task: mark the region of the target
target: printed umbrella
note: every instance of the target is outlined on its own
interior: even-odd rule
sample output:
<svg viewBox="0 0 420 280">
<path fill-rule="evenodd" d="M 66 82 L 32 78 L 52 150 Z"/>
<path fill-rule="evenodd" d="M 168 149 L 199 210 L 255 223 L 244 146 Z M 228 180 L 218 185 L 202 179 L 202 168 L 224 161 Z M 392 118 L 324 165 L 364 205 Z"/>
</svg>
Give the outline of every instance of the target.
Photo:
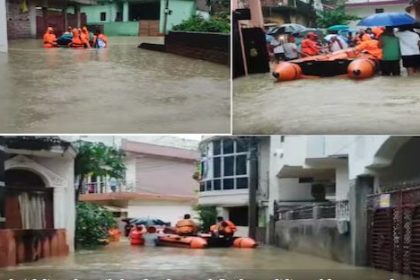
<svg viewBox="0 0 420 280">
<path fill-rule="evenodd" d="M 392 27 L 397 26 L 414 24 L 416 21 L 412 16 L 407 13 L 392 13 L 388 12 L 390 13 L 379 13 L 371 15 L 361 20 L 358 24 L 360 26 L 388 26 Z"/>
<path fill-rule="evenodd" d="M 338 31 L 347 30 L 350 28 L 346 25 L 334 25 L 327 28 L 330 31 Z"/>
</svg>

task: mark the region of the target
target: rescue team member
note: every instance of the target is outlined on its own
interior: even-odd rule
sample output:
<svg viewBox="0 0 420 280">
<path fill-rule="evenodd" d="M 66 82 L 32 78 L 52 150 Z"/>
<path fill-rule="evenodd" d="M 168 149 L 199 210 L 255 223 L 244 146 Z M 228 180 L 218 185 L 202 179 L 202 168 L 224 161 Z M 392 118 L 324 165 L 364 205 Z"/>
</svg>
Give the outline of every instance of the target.
<svg viewBox="0 0 420 280">
<path fill-rule="evenodd" d="M 121 232 L 117 227 L 113 227 L 108 230 L 109 240 L 111 242 L 116 242 L 120 241 L 121 233 Z"/>
<path fill-rule="evenodd" d="M 301 51 L 303 56 L 314 56 L 320 54 L 320 47 L 318 44 L 317 40 L 317 36 L 315 33 L 311 32 L 309 32 L 304 40 L 302 41 L 301 46 Z"/>
<path fill-rule="evenodd" d="M 380 47 L 379 46 L 379 41 L 373 39 L 368 36 L 364 37 L 361 43 L 355 47 L 355 49 L 356 51 L 365 52 L 369 53 L 377 59 L 381 60 L 382 58 L 382 51 Z"/>
<path fill-rule="evenodd" d="M 232 223 L 232 222 L 228 220 L 224 220 L 224 218 L 219 216 L 218 218 L 217 216 L 217 222 L 216 224 L 211 226 L 210 229 L 211 233 L 216 235 L 233 236 L 233 235 L 237 230 L 236 225 Z"/>
<path fill-rule="evenodd" d="M 84 43 L 86 47 L 87 45 L 87 48 L 90 48 L 90 42 L 89 44 L 90 35 L 88 30 L 86 26 L 83 26 L 80 33 L 80 37 L 82 41 L 83 45 Z"/>
<path fill-rule="evenodd" d="M 144 238 L 143 236 L 146 232 L 146 230 L 144 226 L 142 225 L 135 225 L 137 226 L 133 226 L 133 227 L 129 234 L 130 244 L 134 246 L 139 246 L 144 245 Z"/>
<path fill-rule="evenodd" d="M 57 40 L 56 36 L 52 27 L 48 27 L 46 32 L 45 33 L 43 37 L 44 44 L 44 48 L 53 48 L 58 46 L 57 44 Z"/>
<path fill-rule="evenodd" d="M 72 41 L 69 45 L 69 47 L 76 48 L 80 48 L 87 47 L 85 43 L 82 41 L 79 30 L 76 28 L 75 27 L 72 31 L 73 37 L 72 36 Z"/>
<path fill-rule="evenodd" d="M 104 35 L 100 30 L 101 29 L 96 29 L 94 34 L 93 41 L 93 47 L 96 48 L 106 48 L 108 45 L 108 40 L 107 36 Z"/>
<path fill-rule="evenodd" d="M 180 235 L 195 235 L 198 231 L 198 227 L 196 223 L 192 220 L 190 214 L 185 214 L 183 219 L 177 222 L 175 226 L 175 232 Z"/>
</svg>

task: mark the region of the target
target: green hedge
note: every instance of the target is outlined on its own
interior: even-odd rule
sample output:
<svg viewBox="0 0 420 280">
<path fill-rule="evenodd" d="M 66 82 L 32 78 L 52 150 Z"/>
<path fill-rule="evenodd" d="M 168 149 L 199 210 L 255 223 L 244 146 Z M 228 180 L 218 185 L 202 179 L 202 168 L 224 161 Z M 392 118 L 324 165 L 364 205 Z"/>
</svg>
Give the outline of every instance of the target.
<svg viewBox="0 0 420 280">
<path fill-rule="evenodd" d="M 177 25 L 173 26 L 172 31 L 179 31 L 202 32 L 209 32 L 226 33 L 230 33 L 230 22 L 229 18 L 224 15 L 214 16 L 209 19 L 205 19 L 197 15 L 193 15 L 192 17 L 184 21 Z"/>
</svg>

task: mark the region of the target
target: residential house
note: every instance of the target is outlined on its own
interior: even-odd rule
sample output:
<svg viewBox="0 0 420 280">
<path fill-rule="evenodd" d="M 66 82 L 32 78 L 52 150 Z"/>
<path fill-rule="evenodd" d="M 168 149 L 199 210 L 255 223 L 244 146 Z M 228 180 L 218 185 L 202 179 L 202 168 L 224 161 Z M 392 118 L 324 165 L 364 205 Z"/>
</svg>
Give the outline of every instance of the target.
<svg viewBox="0 0 420 280">
<path fill-rule="evenodd" d="M 199 153 L 195 150 L 145 143 L 122 139 L 120 148 L 125 152 L 126 156 L 125 160 L 127 169 L 125 181 L 120 183 L 114 191 L 110 186 L 110 178 L 89 177 L 80 199 L 82 201 L 97 203 L 102 205 L 114 212 L 119 221 L 124 218 L 158 218 L 173 225 L 187 213 L 192 213 L 197 200 L 198 183 L 193 178 L 199 159 Z"/>
<path fill-rule="evenodd" d="M 196 13 L 196 4 L 194 0 L 153 0 L 149 1 L 143 0 L 117 0 L 107 1 L 99 0 L 98 5 L 82 7 L 81 11 L 87 15 L 87 24 L 91 26 L 99 26 L 103 28 L 105 34 L 109 35 L 144 36 L 158 36 L 167 31 L 171 30 L 173 26 L 179 24 L 184 20 L 189 18 Z"/>
<path fill-rule="evenodd" d="M 0 140 L 0 267 L 11 266 L 24 262 L 33 261 L 52 256 L 60 256 L 65 255 L 74 250 L 75 214 L 74 163 L 76 152 L 70 143 L 55 137 L 3 136 Z"/>
</svg>

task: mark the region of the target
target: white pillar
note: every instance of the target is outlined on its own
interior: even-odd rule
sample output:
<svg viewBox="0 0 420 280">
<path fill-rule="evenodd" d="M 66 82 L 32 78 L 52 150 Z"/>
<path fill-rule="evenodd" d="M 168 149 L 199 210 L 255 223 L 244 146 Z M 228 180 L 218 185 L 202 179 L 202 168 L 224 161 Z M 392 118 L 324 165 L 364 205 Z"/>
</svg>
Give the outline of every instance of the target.
<svg viewBox="0 0 420 280">
<path fill-rule="evenodd" d="M 28 1 L 29 13 L 30 24 L 31 32 L 31 36 L 34 38 L 36 38 L 36 3 L 32 1 Z"/>
<path fill-rule="evenodd" d="M 123 4 L 123 22 L 128 22 L 129 20 L 129 5 L 128 1 L 125 1 Z"/>
<path fill-rule="evenodd" d="M 6 0 L 0 0 L 0 52 L 7 52 L 8 48 L 7 33 L 7 24 L 6 5 Z"/>
<path fill-rule="evenodd" d="M 59 187 L 54 187 L 53 200 L 53 204 L 54 208 L 53 212 L 54 218 L 54 228 L 58 229 L 61 228 L 66 228 L 66 222 L 65 217 L 67 217 L 65 207 L 66 207 L 66 203 L 65 190 L 63 186 L 57 186 Z"/>
</svg>

